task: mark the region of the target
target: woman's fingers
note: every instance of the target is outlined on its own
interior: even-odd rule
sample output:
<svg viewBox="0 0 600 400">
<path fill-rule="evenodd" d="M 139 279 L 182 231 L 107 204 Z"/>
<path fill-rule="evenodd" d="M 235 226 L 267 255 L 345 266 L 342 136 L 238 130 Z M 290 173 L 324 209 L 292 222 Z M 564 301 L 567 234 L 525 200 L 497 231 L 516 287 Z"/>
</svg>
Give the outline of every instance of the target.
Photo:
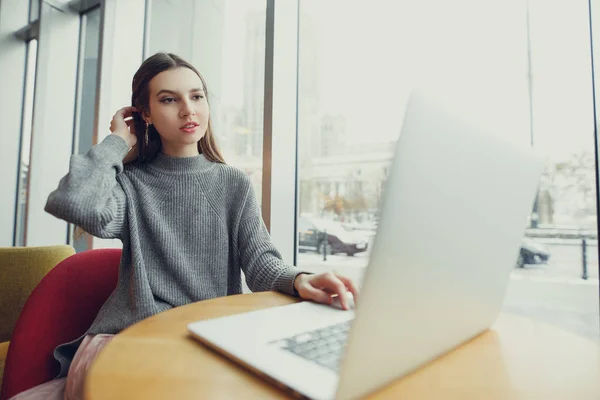
<svg viewBox="0 0 600 400">
<path fill-rule="evenodd" d="M 302 278 L 302 282 L 297 290 L 302 298 L 330 305 L 332 304 L 333 296 L 338 296 L 342 308 L 346 310 L 350 308 L 349 305 L 348 292 L 351 292 L 356 301 L 359 291 L 357 286 L 350 278 L 330 272 L 313 275 L 308 275 Z"/>
<path fill-rule="evenodd" d="M 346 287 L 352 294 L 355 302 L 357 302 L 359 294 L 359 289 L 358 287 L 353 280 L 347 277 L 336 273 L 335 275 L 343 282 Z"/>
<path fill-rule="evenodd" d="M 306 291 L 305 295 L 307 295 L 308 299 L 309 300 L 313 300 L 313 301 L 329 305 L 333 304 L 332 303 L 332 299 L 331 295 L 321 290 L 315 288 L 310 285 L 305 286 Z"/>
<path fill-rule="evenodd" d="M 138 110 L 134 107 L 128 106 L 130 107 L 124 107 L 118 110 L 114 115 L 111 121 L 110 126 L 110 131 L 114 134 L 124 139 L 129 146 L 131 147 L 135 145 L 137 141 L 135 134 L 135 128 L 134 121 L 131 115 Z"/>
<path fill-rule="evenodd" d="M 333 293 L 339 297 L 341 305 L 343 309 L 348 309 L 349 307 L 347 295 L 348 291 L 345 284 L 335 274 L 331 272 L 327 272 L 322 274 L 316 275 L 314 277 L 310 282 L 314 287 L 323 291 Z"/>
<path fill-rule="evenodd" d="M 120 109 L 116 112 L 114 117 L 120 117 L 123 119 L 128 118 L 126 117 L 131 117 L 134 112 L 138 112 L 136 108 L 132 106 L 127 106 L 129 107 L 124 107 Z"/>
</svg>

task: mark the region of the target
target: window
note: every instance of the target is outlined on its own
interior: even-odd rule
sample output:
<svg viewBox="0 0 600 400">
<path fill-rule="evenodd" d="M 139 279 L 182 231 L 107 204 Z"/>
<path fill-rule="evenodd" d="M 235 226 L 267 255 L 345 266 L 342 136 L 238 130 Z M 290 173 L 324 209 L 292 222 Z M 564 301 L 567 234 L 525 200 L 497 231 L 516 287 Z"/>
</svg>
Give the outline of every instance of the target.
<svg viewBox="0 0 600 400">
<path fill-rule="evenodd" d="M 85 154 L 95 144 L 94 127 L 96 103 L 97 79 L 99 44 L 100 8 L 95 8 L 81 15 L 81 35 L 79 61 L 78 84 L 73 149 L 73 154 Z M 72 237 L 72 244 L 78 252 L 91 248 L 91 237 L 83 233 L 78 227 L 72 226 L 70 230 Z"/>
<path fill-rule="evenodd" d="M 22 127 L 21 136 L 19 167 L 19 172 L 17 186 L 17 199 L 14 245 L 17 246 L 26 246 L 27 216 L 29 185 L 29 177 L 32 123 L 34 97 L 35 77 L 37 51 L 37 39 L 32 39 L 27 44 L 27 55 L 26 68 L 25 89 L 23 103 Z"/>
<path fill-rule="evenodd" d="M 372 241 L 378 225 L 381 200 L 411 83 L 416 80 L 467 81 L 495 93 L 493 101 L 473 106 L 473 113 L 494 122 L 513 141 L 533 145 L 547 154 L 547 168 L 541 179 L 539 195 L 520 249 L 521 257 L 515 261 L 505 302 L 505 311 L 540 319 L 589 338 L 598 338 L 598 256 L 596 230 L 596 198 L 587 1 L 549 3 L 542 0 L 482 2 L 471 0 L 452 2 L 436 1 L 432 3 L 376 1 L 368 4 L 359 2 L 305 0 L 300 2 L 298 124 L 299 182 L 298 249 L 297 264 L 316 272 L 333 269 L 360 280 L 368 263 Z M 318 233 L 309 236 L 305 221 L 311 221 Z M 561 29 L 556 31 L 556 19 L 561 19 Z"/>
<path fill-rule="evenodd" d="M 40 1 L 42 0 L 30 0 L 29 18 L 29 22 L 34 22 L 34 21 L 39 19 L 39 15 Z"/>
<path fill-rule="evenodd" d="M 588 1 L 550 2 L 536 0 L 529 2 L 529 47 L 531 59 L 531 108 L 532 122 L 530 130 L 533 146 L 546 156 L 546 167 L 541 180 L 536 206 L 520 252 L 520 258 L 508 290 L 506 309 L 519 314 L 533 316 L 593 340 L 599 338 L 597 225 L 594 136 L 594 126 Z M 560 33 L 554 28 L 557 17 L 561 20 Z"/>
<path fill-rule="evenodd" d="M 303 1 L 300 3 L 299 28 L 298 157 L 299 173 L 298 266 L 317 269 L 334 264 L 339 271 L 358 277 L 368 261 L 368 245 L 374 233 L 382 183 L 385 179 L 385 171 L 392 159 L 393 144 L 398 137 L 401 121 L 397 119 L 409 89 L 405 80 L 409 70 L 388 47 L 370 46 L 387 35 L 399 33 L 401 28 L 393 28 L 399 24 L 385 18 L 360 29 L 355 28 L 372 19 L 375 8 L 365 7 L 365 3 L 332 1 L 327 2 Z M 315 228 L 315 233 L 309 236 L 301 230 L 302 221 L 309 221 Z M 374 61 L 386 70 L 373 73 Z M 390 12 L 377 10 L 377 19 Z M 350 252 L 343 245 L 357 245 Z M 389 2 L 384 8 L 395 8 L 394 2 Z M 344 8 L 343 19 L 339 13 L 340 8 Z M 335 21 L 336 29 L 328 28 Z"/>
<path fill-rule="evenodd" d="M 453 5 L 435 1 L 436 12 L 415 2 L 407 3 L 376 1 L 377 7 L 357 2 L 332 1 L 322 2 L 308 0 L 300 3 L 298 138 L 299 166 L 299 216 L 327 221 L 350 234 L 345 236 L 352 251 L 338 253 L 333 249 L 333 255 L 324 262 L 322 255 L 303 251 L 298 257 L 298 265 L 319 268 L 335 263 L 338 270 L 344 265 L 354 274 L 368 264 L 370 245 L 377 226 L 383 190 L 401 127 L 404 108 L 413 82 L 417 79 L 442 76 L 448 79 L 468 79 L 487 84 L 498 93 L 498 103 L 487 105 L 493 110 L 503 108 L 510 119 L 521 124 L 509 130 L 517 141 L 526 134 L 526 92 L 524 40 L 503 25 L 507 23 L 524 27 L 522 16 L 514 14 L 515 5 L 493 7 L 500 18 L 495 31 L 488 22 L 465 17 L 461 10 L 469 9 L 468 15 L 487 15 L 485 8 L 477 2 L 465 0 Z M 483 108 L 474 112 L 497 115 Z M 464 23 L 456 24 L 456 17 L 465 19 Z M 490 82 L 488 73 L 494 73 L 495 79 Z M 328 29 L 335 21 L 336 29 Z M 517 60 L 507 64 L 506 59 Z M 482 35 L 471 35 L 476 31 Z"/>
</svg>

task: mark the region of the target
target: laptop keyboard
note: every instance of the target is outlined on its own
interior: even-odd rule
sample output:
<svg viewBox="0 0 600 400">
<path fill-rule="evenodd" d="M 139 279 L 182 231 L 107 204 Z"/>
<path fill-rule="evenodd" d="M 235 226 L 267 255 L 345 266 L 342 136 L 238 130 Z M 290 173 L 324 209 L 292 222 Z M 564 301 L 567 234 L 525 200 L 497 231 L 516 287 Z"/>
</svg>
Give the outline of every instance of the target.
<svg viewBox="0 0 600 400">
<path fill-rule="evenodd" d="M 280 348 L 293 353 L 308 360 L 316 363 L 337 373 L 339 369 L 340 360 L 346 343 L 349 329 L 352 321 L 351 320 L 322 328 L 302 333 L 297 335 L 272 342 L 272 344 L 279 346 Z"/>
</svg>

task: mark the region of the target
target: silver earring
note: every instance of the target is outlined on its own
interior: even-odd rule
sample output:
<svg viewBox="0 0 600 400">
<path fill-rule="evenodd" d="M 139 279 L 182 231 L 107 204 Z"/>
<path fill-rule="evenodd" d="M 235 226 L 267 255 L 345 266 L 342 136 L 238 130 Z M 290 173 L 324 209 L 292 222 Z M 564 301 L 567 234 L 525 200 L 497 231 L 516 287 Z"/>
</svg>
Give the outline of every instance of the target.
<svg viewBox="0 0 600 400">
<path fill-rule="evenodd" d="M 146 125 L 145 138 L 145 145 L 148 146 L 149 140 L 148 130 L 149 124 Z"/>
</svg>

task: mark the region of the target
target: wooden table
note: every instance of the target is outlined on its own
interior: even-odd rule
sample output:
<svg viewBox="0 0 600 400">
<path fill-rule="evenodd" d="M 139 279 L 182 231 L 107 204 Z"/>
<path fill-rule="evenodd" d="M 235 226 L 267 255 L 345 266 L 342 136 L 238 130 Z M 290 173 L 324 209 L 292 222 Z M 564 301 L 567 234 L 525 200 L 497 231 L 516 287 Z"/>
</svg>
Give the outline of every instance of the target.
<svg viewBox="0 0 600 400">
<path fill-rule="evenodd" d="M 600 399 L 600 345 L 534 320 L 503 313 L 492 329 L 406 377 L 372 395 L 369 399 L 570 399 L 576 400 Z M 176 308 L 141 321 L 116 336 L 101 353 L 91 368 L 85 385 L 85 397 L 92 400 L 115 399 L 277 399 L 287 398 L 285 393 L 210 350 L 188 336 L 186 325 L 193 321 L 291 303 L 298 300 L 278 293 L 266 292 L 233 296 L 200 302 Z"/>
</svg>

